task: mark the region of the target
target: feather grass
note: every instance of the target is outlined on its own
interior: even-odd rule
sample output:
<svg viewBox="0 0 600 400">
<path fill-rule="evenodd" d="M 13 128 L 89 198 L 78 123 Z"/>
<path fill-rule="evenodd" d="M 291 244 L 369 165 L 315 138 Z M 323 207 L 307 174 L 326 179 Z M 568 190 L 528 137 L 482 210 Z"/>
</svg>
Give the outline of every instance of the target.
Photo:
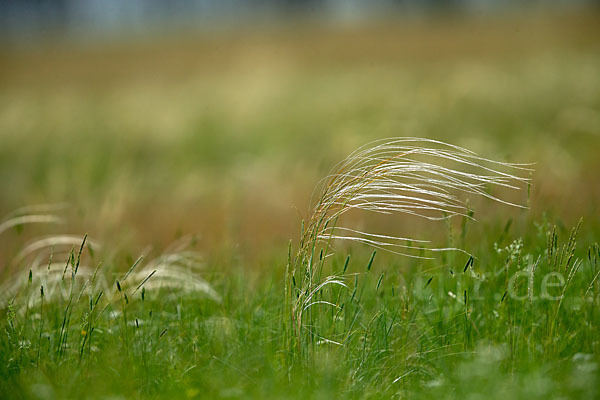
<svg viewBox="0 0 600 400">
<path fill-rule="evenodd" d="M 530 185 L 531 164 L 506 163 L 484 158 L 467 149 L 436 140 L 407 137 L 374 141 L 356 150 L 333 168 L 332 172 L 320 182 L 321 190 L 309 216 L 302 226 L 300 242 L 295 258 L 289 261 L 286 288 L 289 298 L 287 303 L 293 328 L 290 333 L 299 344 L 302 332 L 311 327 L 302 320 L 308 304 L 326 304 L 321 300 L 313 300 L 314 295 L 322 289 L 322 285 L 337 282 L 343 283 L 343 276 L 330 276 L 320 281 L 324 260 L 333 253 L 332 241 L 355 242 L 403 256 L 430 259 L 433 253 L 443 251 L 465 251 L 458 248 L 437 248 L 429 246 L 431 241 L 394 235 L 368 232 L 341 225 L 340 218 L 352 210 L 385 215 L 406 214 L 432 221 L 446 220 L 458 216 L 473 219 L 467 202 L 470 196 L 479 196 L 505 205 L 523 208 L 527 207 L 491 193 L 495 190 L 520 190 Z"/>
</svg>

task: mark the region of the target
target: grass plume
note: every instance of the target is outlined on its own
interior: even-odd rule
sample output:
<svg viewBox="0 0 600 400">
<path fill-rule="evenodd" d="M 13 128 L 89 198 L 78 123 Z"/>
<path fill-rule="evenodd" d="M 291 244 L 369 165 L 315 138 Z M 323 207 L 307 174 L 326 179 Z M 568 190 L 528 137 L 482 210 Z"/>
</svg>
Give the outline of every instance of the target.
<svg viewBox="0 0 600 400">
<path fill-rule="evenodd" d="M 335 276 L 322 277 L 324 258 L 331 254 L 333 240 L 357 242 L 398 255 L 421 258 L 432 258 L 430 253 L 440 251 L 463 251 L 458 248 L 432 248 L 428 240 L 410 238 L 404 235 L 374 233 L 355 229 L 340 224 L 341 217 L 352 210 L 357 210 L 384 215 L 407 214 L 434 221 L 446 220 L 456 216 L 472 219 L 472 212 L 467 203 L 470 196 L 480 196 L 509 206 L 526 207 L 491 193 L 496 189 L 520 190 L 530 185 L 530 164 L 505 163 L 484 158 L 467 149 L 435 140 L 406 137 L 389 139 L 372 142 L 358 149 L 334 167 L 332 171 L 322 182 L 322 189 L 307 221 L 303 223 L 299 247 L 291 266 L 286 291 L 292 293 L 290 315 L 293 328 L 291 333 L 298 342 L 304 330 L 313 324 L 303 321 L 307 305 L 319 304 L 338 305 L 320 300 L 313 300 L 313 296 L 326 285 L 343 282 L 341 277 Z M 374 252 L 367 269 L 371 268 Z"/>
</svg>

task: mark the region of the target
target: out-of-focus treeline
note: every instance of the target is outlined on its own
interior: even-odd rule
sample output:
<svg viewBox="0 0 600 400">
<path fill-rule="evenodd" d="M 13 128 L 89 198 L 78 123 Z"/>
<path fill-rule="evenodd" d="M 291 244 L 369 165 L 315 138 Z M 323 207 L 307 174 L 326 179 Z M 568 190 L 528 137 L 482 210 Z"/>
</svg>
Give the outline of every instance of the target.
<svg viewBox="0 0 600 400">
<path fill-rule="evenodd" d="M 532 1 L 510 0 L 282 0 L 56 0 L 0 0 L 0 32 L 4 40 L 14 41 L 33 40 L 50 35 L 81 39 L 91 37 L 146 33 L 157 29 L 206 28 L 224 27 L 241 23 L 268 23 L 306 17 L 329 22 L 352 22 L 390 15 L 408 18 L 420 18 L 438 14 L 495 15 L 525 11 L 569 11 L 597 7 L 600 3 L 594 0 L 542 0 Z"/>
</svg>

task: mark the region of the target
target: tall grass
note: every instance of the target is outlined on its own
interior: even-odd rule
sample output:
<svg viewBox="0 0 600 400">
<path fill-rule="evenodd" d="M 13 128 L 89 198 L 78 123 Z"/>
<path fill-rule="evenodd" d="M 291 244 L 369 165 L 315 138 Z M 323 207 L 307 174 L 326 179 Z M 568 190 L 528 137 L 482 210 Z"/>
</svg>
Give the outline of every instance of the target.
<svg viewBox="0 0 600 400">
<path fill-rule="evenodd" d="M 530 178 L 521 176 L 532 172 L 528 164 L 517 164 L 495 161 L 481 157 L 469 150 L 453 145 L 430 139 L 410 138 L 395 138 L 372 142 L 358 149 L 338 164 L 324 180 L 322 189 L 307 221 L 303 221 L 300 241 L 295 258 L 288 261 L 288 273 L 286 284 L 286 299 L 289 312 L 291 341 L 296 342 L 299 350 L 302 340 L 328 340 L 315 334 L 311 311 L 314 306 L 340 308 L 336 302 L 324 300 L 316 295 L 332 285 L 347 288 L 344 277 L 339 275 L 322 276 L 325 258 L 333 253 L 332 243 L 338 240 L 356 242 L 399 255 L 420 258 L 431 258 L 432 252 L 447 251 L 462 251 L 457 248 L 431 248 L 428 240 L 417 239 L 404 236 L 411 233 L 409 228 L 403 235 L 365 232 L 340 224 L 342 217 L 351 210 L 390 215 L 395 214 L 407 214 L 435 221 L 444 220 L 458 216 L 473 218 L 467 202 L 469 195 L 481 196 L 510 206 L 525 207 L 505 200 L 491 191 L 497 188 L 518 190 L 530 185 Z M 375 255 L 375 251 L 366 269 L 369 270 Z"/>
</svg>

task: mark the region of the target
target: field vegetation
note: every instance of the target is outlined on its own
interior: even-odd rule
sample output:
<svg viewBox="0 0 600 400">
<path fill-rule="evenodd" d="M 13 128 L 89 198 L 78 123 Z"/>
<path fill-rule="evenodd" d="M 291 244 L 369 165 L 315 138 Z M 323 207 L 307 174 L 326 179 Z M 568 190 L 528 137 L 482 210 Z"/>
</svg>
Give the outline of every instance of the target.
<svg viewBox="0 0 600 400">
<path fill-rule="evenodd" d="M 296 25 L 132 39 L 119 42 L 58 42 L 16 47 L 4 43 L 0 65 L 0 398 L 528 398 L 598 398 L 600 394 L 600 188 L 598 176 L 600 169 L 600 18 L 590 15 L 537 15 L 451 19 L 429 22 L 392 20 L 353 26 Z M 421 136 L 419 142 L 389 139 Z"/>
</svg>

